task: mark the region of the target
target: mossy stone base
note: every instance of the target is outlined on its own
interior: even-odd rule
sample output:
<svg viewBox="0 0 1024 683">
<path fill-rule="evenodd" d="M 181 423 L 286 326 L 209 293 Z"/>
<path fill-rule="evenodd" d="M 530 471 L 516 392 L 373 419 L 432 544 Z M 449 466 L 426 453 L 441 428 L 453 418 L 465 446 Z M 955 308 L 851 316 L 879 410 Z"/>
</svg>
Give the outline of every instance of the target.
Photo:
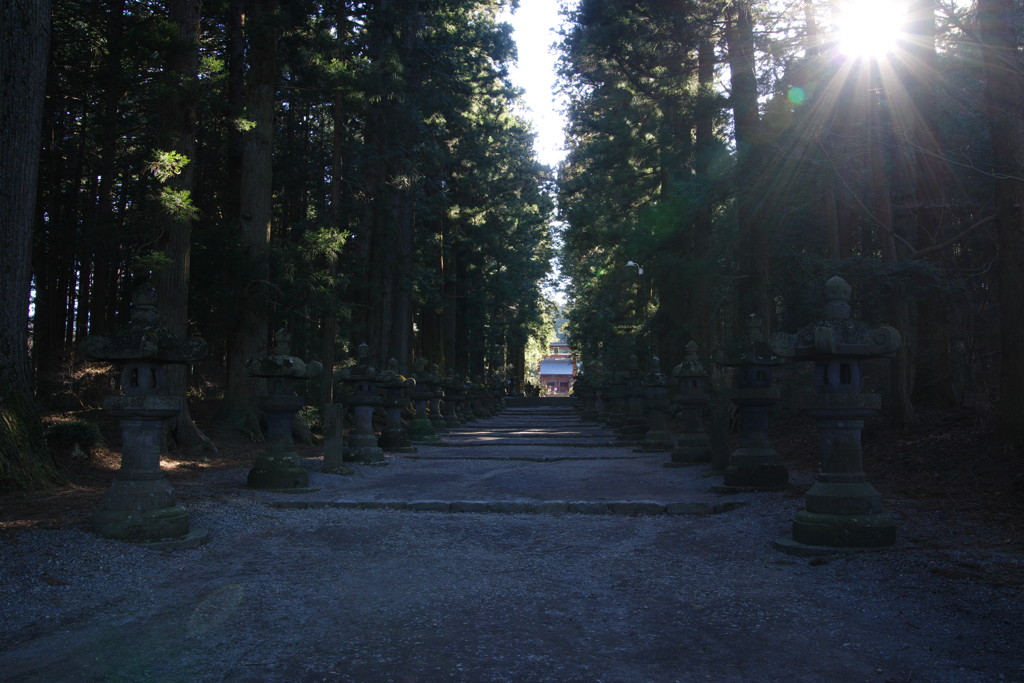
<svg viewBox="0 0 1024 683">
<path fill-rule="evenodd" d="M 247 477 L 247 484 L 250 488 L 261 489 L 295 489 L 308 487 L 308 472 L 304 469 L 298 456 L 294 451 L 286 452 L 280 452 L 268 447 L 268 451 L 259 457 Z"/>
<path fill-rule="evenodd" d="M 174 540 L 183 538 L 189 533 L 189 522 L 187 513 L 183 505 L 177 504 L 170 507 L 144 510 L 136 509 L 104 509 L 97 512 L 92 519 L 94 531 L 103 536 L 136 543 Z"/>
<path fill-rule="evenodd" d="M 378 446 L 384 451 L 389 452 L 416 453 L 416 448 L 412 446 L 405 429 L 400 427 L 391 427 L 383 430 L 378 441 Z"/>
<path fill-rule="evenodd" d="M 650 430 L 645 434 L 640 446 L 637 450 L 641 452 L 672 452 L 674 445 L 671 434 L 666 430 Z"/>
<path fill-rule="evenodd" d="M 742 467 L 731 465 L 725 469 L 724 482 L 725 487 L 752 490 L 770 491 L 784 489 L 788 484 L 788 472 L 783 464 L 763 464 Z"/>
<path fill-rule="evenodd" d="M 407 430 L 408 437 L 411 442 L 427 443 L 438 441 L 438 437 L 430 420 L 424 417 L 417 417 L 411 421 Z"/>
<path fill-rule="evenodd" d="M 892 545 L 896 542 L 896 523 L 888 512 L 864 515 L 844 515 L 824 514 L 802 511 L 796 514 L 793 523 L 793 541 L 810 546 L 831 546 L 843 548 L 859 547 L 868 548 Z"/>
<path fill-rule="evenodd" d="M 368 447 L 355 448 L 351 451 L 352 461 L 365 464 L 376 465 L 386 465 L 385 455 L 383 450 L 376 446 L 366 446 Z"/>
<path fill-rule="evenodd" d="M 806 511 L 826 515 L 872 515 L 884 512 L 880 493 L 862 477 L 857 481 L 821 481 L 829 475 L 819 475 L 819 480 L 815 482 L 805 495 Z"/>
<path fill-rule="evenodd" d="M 676 438 L 676 444 L 671 453 L 672 462 L 682 465 L 708 463 L 711 458 L 710 440 L 705 434 L 684 434 Z"/>
</svg>

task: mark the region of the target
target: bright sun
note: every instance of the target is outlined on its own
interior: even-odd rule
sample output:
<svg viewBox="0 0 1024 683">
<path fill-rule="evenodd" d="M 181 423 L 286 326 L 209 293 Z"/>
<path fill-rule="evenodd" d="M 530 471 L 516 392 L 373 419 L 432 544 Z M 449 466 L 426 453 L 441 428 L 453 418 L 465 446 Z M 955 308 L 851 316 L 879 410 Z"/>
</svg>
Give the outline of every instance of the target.
<svg viewBox="0 0 1024 683">
<path fill-rule="evenodd" d="M 880 57 L 893 50 L 902 34 L 906 11 L 902 3 L 897 0 L 851 0 L 843 5 L 836 22 L 838 33 L 840 51 L 847 56 L 874 58 Z"/>
</svg>

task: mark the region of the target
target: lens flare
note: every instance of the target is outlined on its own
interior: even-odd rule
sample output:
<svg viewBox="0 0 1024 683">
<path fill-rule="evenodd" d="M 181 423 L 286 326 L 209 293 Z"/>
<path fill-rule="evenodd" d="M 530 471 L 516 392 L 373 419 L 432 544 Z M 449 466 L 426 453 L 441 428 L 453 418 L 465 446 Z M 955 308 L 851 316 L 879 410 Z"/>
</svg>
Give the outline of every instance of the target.
<svg viewBox="0 0 1024 683">
<path fill-rule="evenodd" d="M 896 46 L 903 34 L 903 26 L 906 19 L 906 8 L 902 3 L 883 0 L 854 0 L 841 7 L 836 23 L 840 51 L 847 56 L 857 58 L 879 58 L 891 52 Z"/>
</svg>

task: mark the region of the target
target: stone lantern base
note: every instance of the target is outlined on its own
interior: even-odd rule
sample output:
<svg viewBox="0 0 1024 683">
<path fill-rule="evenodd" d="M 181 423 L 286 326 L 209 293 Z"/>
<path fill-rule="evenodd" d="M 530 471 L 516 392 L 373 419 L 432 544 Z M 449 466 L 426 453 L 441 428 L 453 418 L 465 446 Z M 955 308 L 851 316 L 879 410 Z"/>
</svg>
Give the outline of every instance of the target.
<svg viewBox="0 0 1024 683">
<path fill-rule="evenodd" d="M 257 489 L 299 493 L 313 491 L 308 486 L 308 474 L 295 450 L 291 434 L 291 427 L 294 414 L 302 407 L 304 401 L 302 397 L 275 395 L 261 397 L 257 405 L 264 413 L 267 424 L 266 449 L 257 458 L 247 477 L 247 486 Z"/>
<path fill-rule="evenodd" d="M 187 511 L 177 500 L 160 467 L 160 449 L 164 420 L 180 412 L 181 402 L 173 397 L 148 395 L 107 397 L 103 405 L 107 412 L 120 418 L 123 442 L 122 465 L 117 477 L 105 494 L 103 508 L 93 515 L 93 529 L 102 536 L 162 549 L 192 548 L 207 542 L 209 535 L 205 529 L 190 529 Z"/>
<path fill-rule="evenodd" d="M 739 465 L 731 464 L 726 468 L 724 475 L 724 486 L 715 487 L 715 491 L 743 491 L 747 490 L 770 491 L 784 490 L 788 485 L 788 471 L 784 465 L 777 463 L 744 463 Z M 735 451 L 730 459 L 730 463 L 735 463 L 738 458 Z"/>
<path fill-rule="evenodd" d="M 383 451 L 397 453 L 416 453 L 417 449 L 411 445 L 408 435 L 405 429 L 400 427 L 392 427 L 383 429 L 378 441 L 379 448 Z"/>
<path fill-rule="evenodd" d="M 650 429 L 644 435 L 639 447 L 634 449 L 635 452 L 644 452 L 648 453 L 663 452 L 671 452 L 674 446 L 671 433 L 666 429 L 660 428 L 658 429 Z"/>
<path fill-rule="evenodd" d="M 711 457 L 711 450 L 710 439 L 706 434 L 698 433 L 684 433 L 677 436 L 675 445 L 671 453 L 671 464 L 681 466 L 709 463 Z"/>
</svg>

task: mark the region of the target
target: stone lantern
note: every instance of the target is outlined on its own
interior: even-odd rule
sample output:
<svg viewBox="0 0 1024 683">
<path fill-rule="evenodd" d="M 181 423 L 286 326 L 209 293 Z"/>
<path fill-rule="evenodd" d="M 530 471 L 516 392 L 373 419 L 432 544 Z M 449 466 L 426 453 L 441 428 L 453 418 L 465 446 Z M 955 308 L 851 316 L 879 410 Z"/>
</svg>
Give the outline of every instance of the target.
<svg viewBox="0 0 1024 683">
<path fill-rule="evenodd" d="M 646 423 L 648 428 L 644 435 L 643 440 L 638 450 L 645 452 L 669 452 L 673 450 L 673 443 L 671 434 L 667 426 L 665 415 L 666 411 L 671 407 L 670 381 L 660 370 L 660 359 L 656 356 L 651 356 L 649 370 L 640 381 L 643 394 L 643 404 L 646 414 Z"/>
<path fill-rule="evenodd" d="M 463 392 L 464 400 L 463 404 L 464 412 L 464 422 L 474 422 L 478 420 L 478 416 L 475 410 L 474 393 L 475 388 L 468 375 L 463 382 Z"/>
<path fill-rule="evenodd" d="M 433 375 L 427 371 L 427 360 L 421 357 L 416 360 L 415 386 L 412 388 L 411 397 L 416 407 L 416 415 L 410 423 L 407 431 L 410 441 L 417 443 L 426 443 L 438 441 L 438 436 L 428 415 L 427 406 L 434 393 L 432 387 Z"/>
<path fill-rule="evenodd" d="M 431 375 L 432 379 L 429 385 L 432 393 L 429 403 L 429 411 L 428 416 L 434 429 L 436 435 L 440 435 L 450 431 L 441 409 L 441 403 L 444 397 L 444 379 L 440 372 L 439 364 L 435 363 L 431 365 Z"/>
<path fill-rule="evenodd" d="M 716 489 L 725 492 L 739 490 L 780 490 L 788 484 L 788 472 L 768 439 L 769 411 L 779 400 L 778 388 L 773 385 L 773 369 L 785 361 L 774 354 L 764 340 L 760 316 L 752 315 L 748 319 L 745 341 L 730 349 L 716 361 L 719 365 L 735 368 L 734 387 L 729 398 L 738 408 L 740 424 L 740 442 L 738 448 L 730 454 L 724 477 L 724 486 Z"/>
<path fill-rule="evenodd" d="M 398 360 L 391 358 L 383 378 L 384 398 L 383 402 L 386 412 L 386 422 L 378 443 L 381 449 L 386 452 L 415 453 L 417 449 L 412 445 L 402 422 L 402 413 L 405 407 L 409 404 L 411 391 L 416 384 L 415 379 L 403 377 L 398 370 Z"/>
<path fill-rule="evenodd" d="M 793 539 L 781 539 L 776 544 L 780 549 L 798 553 L 811 547 L 878 547 L 895 543 L 895 521 L 882 507 L 880 494 L 867 480 L 862 465 L 861 432 L 865 418 L 874 414 L 882 407 L 879 394 L 862 394 L 861 360 L 892 356 L 902 344 L 899 332 L 888 325 L 872 329 L 863 323 L 849 319 L 851 286 L 840 277 L 834 277 L 825 284 L 825 318 L 808 325 L 795 334 L 775 334 L 772 340 L 772 349 L 781 356 L 815 363 L 815 393 L 800 398 L 800 408 L 816 421 L 822 444 L 821 468 L 805 498 L 806 509 L 796 514 L 793 524 Z"/>
<path fill-rule="evenodd" d="M 675 437 L 675 446 L 672 452 L 672 463 L 678 465 L 686 465 L 709 462 L 711 453 L 710 439 L 704 428 L 704 413 L 710 405 L 709 375 L 698 357 L 696 342 L 691 340 L 686 346 L 686 354 L 684 360 L 674 368 L 672 373 L 676 390 L 674 401 L 682 418 L 681 432 Z"/>
<path fill-rule="evenodd" d="M 187 511 L 178 502 L 160 467 L 161 449 L 164 421 L 180 412 L 184 404 L 183 397 L 168 395 L 165 366 L 169 364 L 191 364 L 203 358 L 207 353 L 206 342 L 198 338 L 181 340 L 159 325 L 156 289 L 147 282 L 133 293 L 131 315 L 128 326 L 111 337 L 89 336 L 82 342 L 82 356 L 89 361 L 118 363 L 121 367 L 120 380 L 122 395 L 106 397 L 102 406 L 106 412 L 119 418 L 123 442 L 121 465 L 115 480 L 106 493 L 102 509 L 93 516 L 93 528 L 102 536 L 168 549 L 198 546 L 209 538 L 204 529 L 190 529 Z"/>
<path fill-rule="evenodd" d="M 607 408 L 607 427 L 618 430 L 625 424 L 626 420 L 627 399 L 626 394 L 626 382 L 629 374 L 622 369 L 612 373 L 604 393 L 606 398 Z"/>
<path fill-rule="evenodd" d="M 628 442 L 639 442 L 643 440 L 648 428 L 644 413 L 643 390 L 639 368 L 638 357 L 634 354 L 630 356 L 625 384 L 626 416 L 624 423 L 619 429 L 619 439 Z"/>
<path fill-rule="evenodd" d="M 358 347 L 357 365 L 348 368 L 347 377 L 343 377 L 343 381 L 350 385 L 352 391 L 345 401 L 353 408 L 355 424 L 349 436 L 348 449 L 349 459 L 355 462 L 378 465 L 386 464 L 383 450 L 378 445 L 378 440 L 373 428 L 373 417 L 375 409 L 382 405 L 379 388 L 383 381 L 374 368 L 370 365 L 369 348 L 365 343 Z"/>
<path fill-rule="evenodd" d="M 600 422 L 607 424 L 609 416 L 609 407 L 608 392 L 610 384 L 609 381 L 609 374 L 606 366 L 602 365 L 595 368 L 592 376 L 593 380 L 594 398 L 594 420 Z"/>
<path fill-rule="evenodd" d="M 588 372 L 582 371 L 577 374 L 574 382 L 572 391 L 573 395 L 577 400 L 575 407 L 579 411 L 581 419 L 586 420 L 593 420 L 596 416 L 594 405 L 595 392 Z"/>
<path fill-rule="evenodd" d="M 314 378 L 322 374 L 322 365 L 318 362 L 307 363 L 291 355 L 291 334 L 282 328 L 276 334 L 277 344 L 274 353 L 265 357 L 247 361 L 245 365 L 248 375 L 267 379 L 267 394 L 257 398 L 257 405 L 264 415 L 267 423 L 266 447 L 264 453 L 257 457 L 254 467 L 248 472 L 247 483 L 250 488 L 297 492 L 308 491 L 308 474 L 295 450 L 292 435 L 292 424 L 295 414 L 305 403 L 304 397 L 294 395 L 294 385 L 296 381 Z"/>
<path fill-rule="evenodd" d="M 462 421 L 459 415 L 459 408 L 461 403 L 464 399 L 463 394 L 463 388 L 460 376 L 457 374 L 453 376 L 444 378 L 443 382 L 444 392 L 444 419 L 449 430 L 454 429 L 462 425 Z"/>
<path fill-rule="evenodd" d="M 474 384 L 474 412 L 479 418 L 484 419 L 492 417 L 492 413 L 489 404 L 490 394 L 484 377 L 478 375 Z"/>
</svg>

